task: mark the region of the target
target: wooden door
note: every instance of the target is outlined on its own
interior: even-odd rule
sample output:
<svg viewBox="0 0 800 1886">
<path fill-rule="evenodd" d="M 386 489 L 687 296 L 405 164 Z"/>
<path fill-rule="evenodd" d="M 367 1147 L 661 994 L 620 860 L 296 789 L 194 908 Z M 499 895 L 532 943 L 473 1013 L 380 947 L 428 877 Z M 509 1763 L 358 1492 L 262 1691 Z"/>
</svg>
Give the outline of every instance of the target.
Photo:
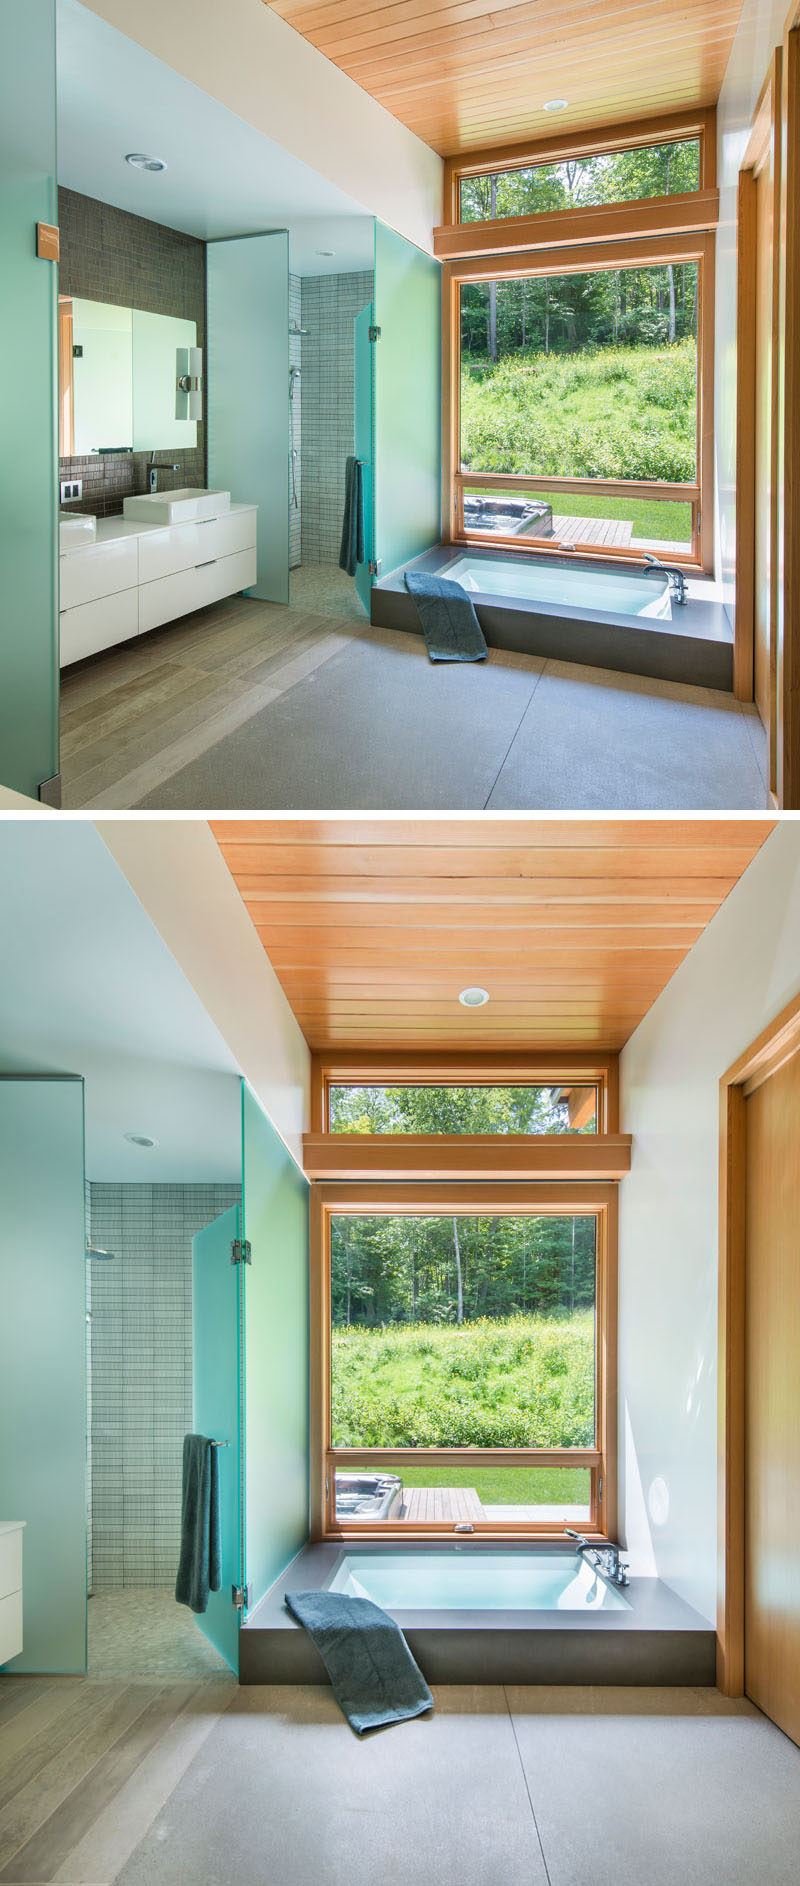
<svg viewBox="0 0 800 1886">
<path fill-rule="evenodd" d="M 783 1065 L 746 1098 L 745 1471 L 745 1686 L 747 1695 L 788 1735 L 800 1745 L 800 1046 Z"/>
<path fill-rule="evenodd" d="M 773 611 L 775 588 L 773 567 L 774 533 L 776 416 L 773 379 L 773 261 L 774 230 L 771 146 L 768 142 L 755 175 L 756 239 L 755 321 L 755 416 L 754 439 L 755 504 L 754 577 L 754 671 L 756 704 L 774 753 L 775 727 L 775 641 Z"/>
</svg>

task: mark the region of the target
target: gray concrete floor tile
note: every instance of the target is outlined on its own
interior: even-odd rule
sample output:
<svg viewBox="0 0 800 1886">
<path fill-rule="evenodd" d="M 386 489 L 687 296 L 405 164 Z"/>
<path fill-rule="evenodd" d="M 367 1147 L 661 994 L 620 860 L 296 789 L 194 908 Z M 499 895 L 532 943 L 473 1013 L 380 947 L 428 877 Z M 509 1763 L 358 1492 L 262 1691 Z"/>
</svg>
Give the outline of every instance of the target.
<svg viewBox="0 0 800 1886">
<path fill-rule="evenodd" d="M 731 696 L 548 662 L 490 795 L 488 810 L 765 809 L 765 787 L 745 717 Z"/>
<path fill-rule="evenodd" d="M 299 809 L 470 809 L 484 806 L 531 699 L 541 668 L 507 667 L 499 663 L 430 664 L 420 638 L 395 637 L 393 641 L 359 638 L 139 802 L 143 806 L 228 809 L 294 808 Z"/>
<path fill-rule="evenodd" d="M 422 1877 L 442 1886 L 546 1886 L 546 1874 L 503 1691 L 439 1691 L 434 1715 L 357 1740 L 343 1720 L 329 1690 L 286 1688 L 243 1690 L 221 1720 L 142 1844 L 119 1876 L 119 1886 L 181 1886 L 190 1879 L 206 1886 L 260 1886 L 279 1880 L 282 1886 L 385 1886 L 418 1886 Z"/>
<path fill-rule="evenodd" d="M 536 1691 L 508 1691 L 515 1729 L 552 1886 L 675 1886 L 796 1886 L 800 1843 L 800 1751 L 749 1704 L 727 1704 L 713 1692 L 610 1692 L 550 1693 L 541 1703 Z"/>
</svg>

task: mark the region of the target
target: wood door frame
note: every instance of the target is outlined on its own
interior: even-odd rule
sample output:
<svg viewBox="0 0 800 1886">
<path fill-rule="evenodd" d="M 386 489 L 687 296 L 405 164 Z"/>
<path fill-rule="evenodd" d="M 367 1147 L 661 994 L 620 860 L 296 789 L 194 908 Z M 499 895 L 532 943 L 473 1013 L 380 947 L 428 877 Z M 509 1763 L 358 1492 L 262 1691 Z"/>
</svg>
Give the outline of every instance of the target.
<svg viewBox="0 0 800 1886">
<path fill-rule="evenodd" d="M 782 64 L 781 151 L 782 183 L 780 217 L 781 287 L 779 308 L 778 465 L 780 493 L 778 559 L 776 800 L 780 807 L 800 809 L 800 478 L 797 471 L 800 443 L 800 240 L 797 211 L 800 194 L 800 5 L 794 0 L 785 27 Z"/>
<path fill-rule="evenodd" d="M 719 1307 L 718 1338 L 718 1567 L 717 1594 L 717 1686 L 725 1696 L 744 1695 L 745 1613 L 745 1453 L 746 1099 L 800 1050 L 800 994 L 768 1026 L 721 1077 L 720 1088 Z"/>
<path fill-rule="evenodd" d="M 737 382 L 734 696 L 739 700 L 755 700 L 755 610 L 756 588 L 755 555 L 756 511 L 755 443 L 757 382 L 756 285 L 758 259 L 757 176 L 767 163 L 771 176 L 773 242 L 771 297 L 772 347 L 772 399 L 770 556 L 771 562 L 769 721 L 767 729 L 770 791 L 776 792 L 777 705 L 778 491 L 778 411 L 780 273 L 782 48 L 777 46 L 754 114 L 748 142 L 739 172 L 737 218 Z"/>
</svg>

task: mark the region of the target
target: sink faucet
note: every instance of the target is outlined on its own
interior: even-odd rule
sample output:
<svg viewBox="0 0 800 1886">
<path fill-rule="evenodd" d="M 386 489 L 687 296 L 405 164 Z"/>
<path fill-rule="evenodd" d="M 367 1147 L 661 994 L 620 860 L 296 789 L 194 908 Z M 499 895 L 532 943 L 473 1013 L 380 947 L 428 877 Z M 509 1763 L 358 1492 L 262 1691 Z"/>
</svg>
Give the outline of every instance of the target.
<svg viewBox="0 0 800 1886">
<path fill-rule="evenodd" d="M 619 1546 L 614 1542 L 593 1543 L 571 1528 L 565 1527 L 565 1534 L 576 1541 L 576 1549 L 581 1559 L 586 1554 L 591 1555 L 591 1562 L 611 1583 L 619 1587 L 626 1587 L 629 1582 L 628 1569 L 621 1562 Z"/>
<path fill-rule="evenodd" d="M 181 467 L 179 463 L 174 463 L 170 465 L 155 466 L 156 448 L 154 448 L 151 454 L 149 473 L 149 488 L 151 493 L 156 492 L 158 487 L 158 474 L 159 470 L 180 471 Z"/>
<path fill-rule="evenodd" d="M 685 606 L 688 601 L 688 590 L 685 575 L 681 570 L 673 566 L 667 566 L 656 556 L 649 553 L 644 553 L 644 560 L 647 565 L 666 574 L 668 578 L 669 592 L 678 605 Z"/>
</svg>

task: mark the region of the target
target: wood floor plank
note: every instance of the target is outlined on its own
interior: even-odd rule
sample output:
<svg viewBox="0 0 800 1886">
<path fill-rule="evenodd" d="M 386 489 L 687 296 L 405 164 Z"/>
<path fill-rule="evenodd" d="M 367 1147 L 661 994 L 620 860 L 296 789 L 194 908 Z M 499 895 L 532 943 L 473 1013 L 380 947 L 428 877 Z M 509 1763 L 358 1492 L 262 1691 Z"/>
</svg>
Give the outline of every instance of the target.
<svg viewBox="0 0 800 1886">
<path fill-rule="evenodd" d="M 7 1676 L 0 1677 L 0 1723 L 4 1723 L 23 1711 L 43 1693 L 50 1688 L 55 1680 L 49 1676 Z"/>
<path fill-rule="evenodd" d="M 97 1817 L 75 1847 L 69 1851 L 53 1877 L 62 1886 L 77 1881 L 89 1886 L 91 1882 L 115 1880 L 226 1710 L 242 1694 L 232 1674 L 217 1681 L 200 1684 L 189 1704 L 184 1708 Z"/>
<path fill-rule="evenodd" d="M 18 1882 L 35 1882 L 42 1878 L 52 1879 L 56 1871 L 87 1833 L 92 1825 L 191 1699 L 198 1686 L 188 1683 L 163 1688 L 149 1700 L 47 1819 L 14 1855 L 5 1872 L 0 1870 L 0 1880 L 9 1877 Z"/>
<path fill-rule="evenodd" d="M 65 1747 L 54 1754 L 48 1763 L 20 1790 L 0 1813 L 0 1877 L 15 1878 L 12 1860 L 108 1751 L 115 1741 L 148 1706 L 163 1686 L 159 1684 L 116 1686 L 105 1692 L 87 1683 L 89 1718 L 85 1727 L 80 1714 L 81 1727 Z"/>
<path fill-rule="evenodd" d="M 365 617 L 362 621 L 237 596 L 150 637 L 134 651 L 126 645 L 103 656 L 96 665 L 64 677 L 62 729 L 63 802 L 66 808 L 128 807 L 304 678 L 369 627 Z"/>
<path fill-rule="evenodd" d="M 0 1808 L 6 1805 L 13 1797 L 52 1756 L 74 1736 L 82 1722 L 90 1719 L 94 1703 L 85 1697 L 86 1680 L 83 1676 L 72 1679 L 53 1680 L 30 1704 L 27 1709 L 0 1725 Z"/>
</svg>

